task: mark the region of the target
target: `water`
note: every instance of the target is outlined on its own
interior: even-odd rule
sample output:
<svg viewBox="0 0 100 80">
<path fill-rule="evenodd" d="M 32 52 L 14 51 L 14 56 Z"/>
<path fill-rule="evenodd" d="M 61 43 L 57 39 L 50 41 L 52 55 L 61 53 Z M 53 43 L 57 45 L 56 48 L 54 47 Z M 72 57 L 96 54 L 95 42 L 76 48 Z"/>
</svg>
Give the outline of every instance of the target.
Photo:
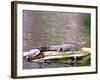
<svg viewBox="0 0 100 80">
<path fill-rule="evenodd" d="M 27 10 L 24 10 L 23 13 L 23 52 L 28 51 L 34 48 L 38 48 L 44 46 L 57 45 L 69 43 L 73 43 L 74 41 L 74 43 L 83 42 L 87 42 L 87 45 L 86 46 L 90 47 L 90 33 L 88 32 L 84 34 L 84 23 L 82 19 L 83 19 L 83 16 L 88 15 L 90 14 L 74 13 L 57 12 L 35 11 Z M 34 65 L 38 67 L 41 65 L 37 63 L 33 63 L 29 63 L 25 61 L 24 60 L 24 65 L 23 63 L 24 68 L 30 69 L 31 68 L 36 68 L 34 67 L 33 67 Z M 54 67 L 52 64 L 45 65 L 49 67 L 50 65 Z M 86 26 L 90 27 L 91 26 L 85 25 Z M 31 64 L 33 65 L 32 67 Z"/>
</svg>

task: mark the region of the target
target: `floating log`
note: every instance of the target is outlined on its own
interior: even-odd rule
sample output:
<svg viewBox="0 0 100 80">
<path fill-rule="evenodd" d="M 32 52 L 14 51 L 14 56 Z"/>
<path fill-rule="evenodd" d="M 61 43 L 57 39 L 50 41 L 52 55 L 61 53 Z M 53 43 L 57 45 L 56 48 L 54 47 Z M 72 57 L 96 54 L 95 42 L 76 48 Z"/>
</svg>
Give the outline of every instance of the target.
<svg viewBox="0 0 100 80">
<path fill-rule="evenodd" d="M 65 58 L 76 57 L 74 58 L 79 57 L 83 57 L 89 55 L 90 55 L 90 53 L 86 51 L 77 51 L 71 52 L 65 51 L 67 52 L 61 52 L 51 51 L 47 51 L 45 52 L 44 53 L 44 58 L 31 60 L 32 61 L 38 61 L 50 59 L 54 59 Z"/>
</svg>

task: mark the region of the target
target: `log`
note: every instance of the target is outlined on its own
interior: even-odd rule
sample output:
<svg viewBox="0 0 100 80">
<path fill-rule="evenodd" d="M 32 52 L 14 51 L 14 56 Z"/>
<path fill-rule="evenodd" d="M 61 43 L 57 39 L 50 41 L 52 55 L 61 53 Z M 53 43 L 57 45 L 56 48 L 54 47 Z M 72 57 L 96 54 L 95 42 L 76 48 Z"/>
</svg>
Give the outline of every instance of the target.
<svg viewBox="0 0 100 80">
<path fill-rule="evenodd" d="M 89 55 L 90 55 L 90 53 L 85 51 L 81 51 L 69 52 L 61 52 L 51 51 L 47 51 L 45 52 L 44 53 L 44 58 L 31 60 L 32 61 L 38 61 L 50 59 L 57 59 L 64 58 L 77 57 L 83 57 Z"/>
</svg>

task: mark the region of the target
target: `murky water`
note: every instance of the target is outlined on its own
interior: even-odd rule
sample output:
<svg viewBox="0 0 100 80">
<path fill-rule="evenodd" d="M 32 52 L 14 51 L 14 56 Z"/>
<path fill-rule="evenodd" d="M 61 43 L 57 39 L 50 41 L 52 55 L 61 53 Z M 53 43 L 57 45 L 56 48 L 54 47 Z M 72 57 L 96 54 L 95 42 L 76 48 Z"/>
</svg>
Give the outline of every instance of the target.
<svg viewBox="0 0 100 80">
<path fill-rule="evenodd" d="M 57 45 L 71 43 L 76 42 L 74 43 L 83 42 L 87 42 L 87 47 L 90 47 L 90 34 L 88 30 L 87 33 L 84 29 L 85 26 L 90 27 L 88 24 L 84 26 L 84 24 L 85 24 L 83 20 L 82 21 L 84 15 L 88 16 L 90 14 L 74 13 L 70 13 L 58 12 L 54 12 L 38 11 L 34 11 L 24 10 L 23 13 L 23 52 L 26 51 L 28 51 L 34 48 L 36 48 L 44 46 Z M 30 68 L 29 69 L 34 67 L 35 64 L 35 66 L 39 67 L 41 65 L 37 63 L 34 63 L 34 65 L 31 63 L 24 61 L 24 64 L 23 65 L 25 69 L 28 68 L 26 69 Z M 34 66 L 30 66 L 31 64 Z M 52 63 L 51 66 L 53 66 Z M 48 68 L 50 66 L 49 64 Z"/>
</svg>

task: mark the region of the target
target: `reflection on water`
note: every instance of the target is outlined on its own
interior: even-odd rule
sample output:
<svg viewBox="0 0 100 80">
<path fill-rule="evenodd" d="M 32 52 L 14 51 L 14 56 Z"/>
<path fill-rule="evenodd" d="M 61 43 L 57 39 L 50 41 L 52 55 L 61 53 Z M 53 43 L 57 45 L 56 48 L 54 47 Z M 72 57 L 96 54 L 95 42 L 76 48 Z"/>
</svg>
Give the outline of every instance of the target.
<svg viewBox="0 0 100 80">
<path fill-rule="evenodd" d="M 42 68 L 40 69 L 47 68 L 55 68 L 68 67 L 72 67 L 85 66 L 90 66 L 91 65 L 91 61 L 90 56 L 87 56 L 83 61 L 82 57 L 77 58 L 77 59 L 76 63 L 74 60 L 76 60 L 71 58 L 72 59 L 57 59 L 47 60 L 44 62 L 27 62 L 26 60 L 22 61 L 24 62 L 24 64 L 23 68 L 26 69 L 35 69 Z M 86 58 L 87 58 L 87 59 L 86 60 Z"/>
</svg>

